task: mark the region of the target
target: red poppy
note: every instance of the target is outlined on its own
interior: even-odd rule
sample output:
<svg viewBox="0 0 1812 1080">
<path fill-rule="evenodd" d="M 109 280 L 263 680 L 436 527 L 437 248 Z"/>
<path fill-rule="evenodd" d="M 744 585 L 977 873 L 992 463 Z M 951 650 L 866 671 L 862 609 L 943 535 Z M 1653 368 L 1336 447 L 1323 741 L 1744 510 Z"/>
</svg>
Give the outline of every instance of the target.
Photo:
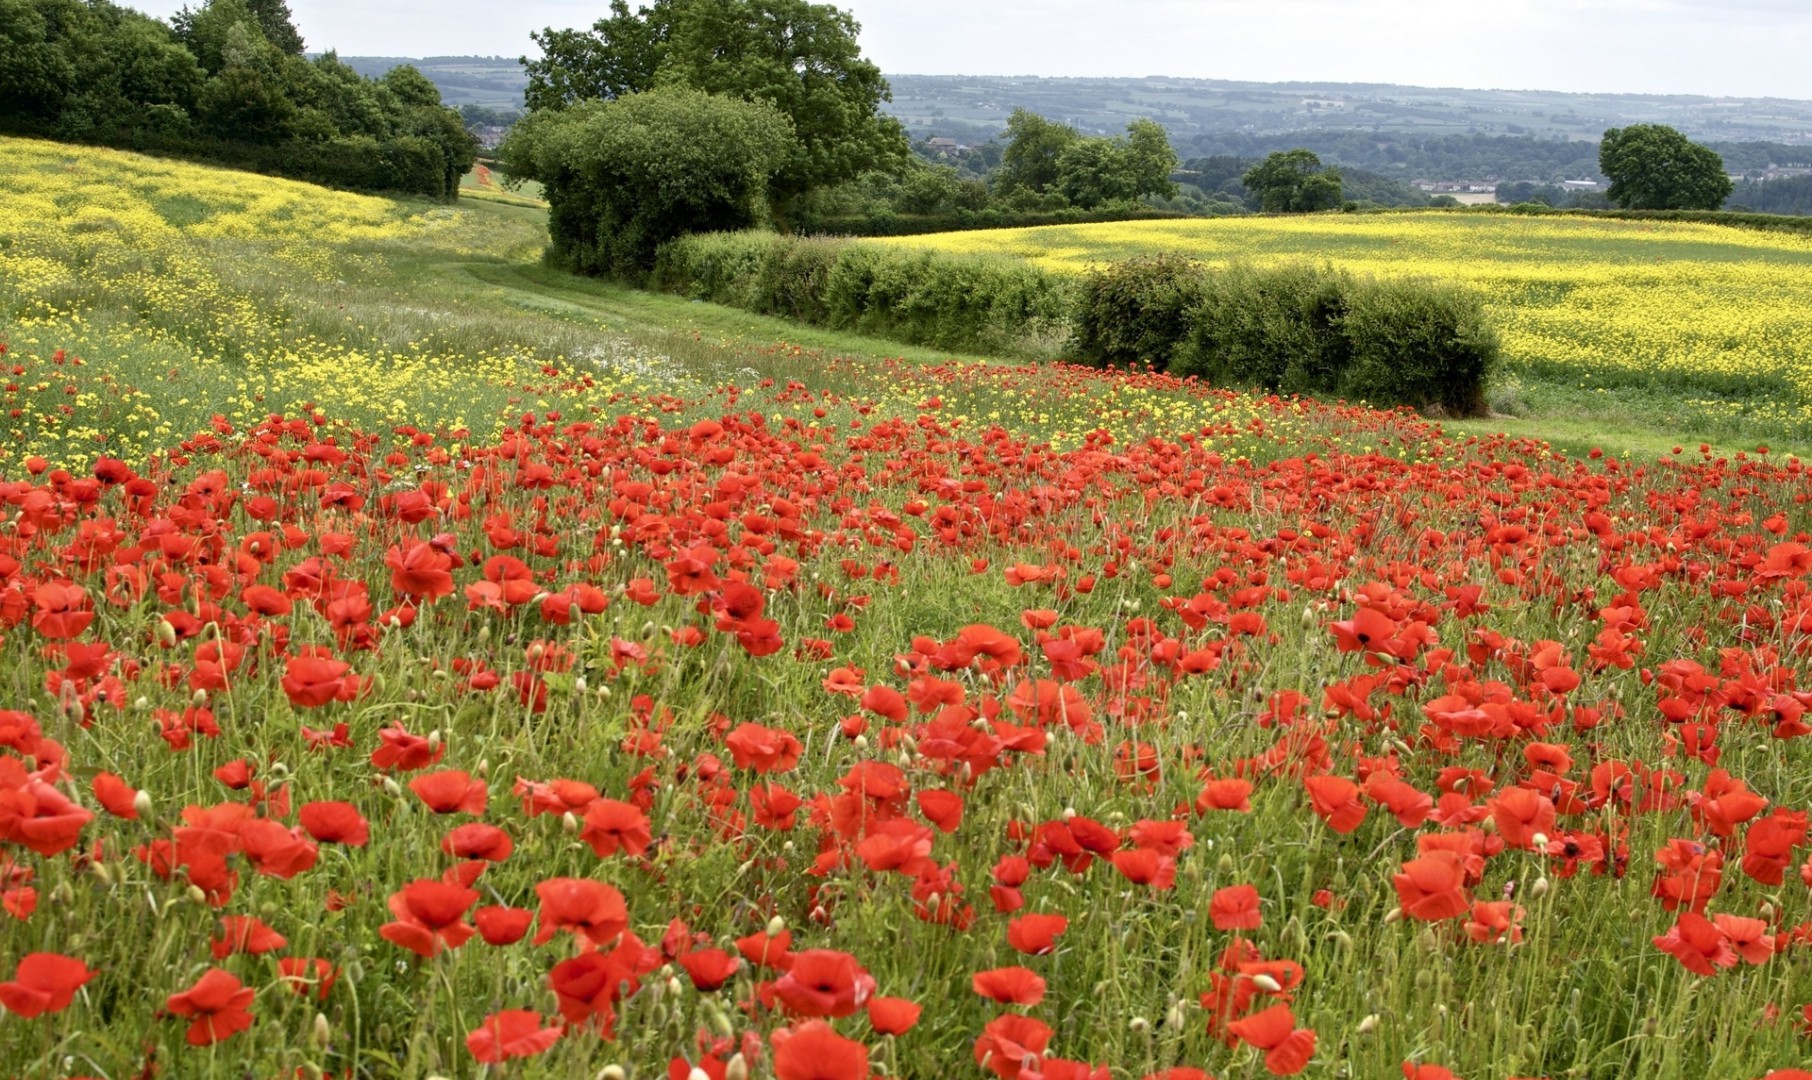
<svg viewBox="0 0 1812 1080">
<path fill-rule="evenodd" d="M 898 1036 L 911 1029 L 918 1021 L 922 1012 L 922 1006 L 907 999 L 895 997 L 873 997 L 869 1001 L 866 1008 L 871 1026 L 878 1034 Z"/>
<path fill-rule="evenodd" d="M 834 950 L 816 949 L 793 953 L 787 971 L 774 983 L 774 997 L 791 1013 L 805 1017 L 843 1017 L 857 1012 L 872 994 L 875 986 L 874 980 L 850 954 Z"/>
<path fill-rule="evenodd" d="M 773 1067 L 777 1080 L 869 1080 L 869 1051 L 863 1044 L 838 1035 L 823 1020 L 809 1020 L 794 1027 L 776 1031 L 771 1038 L 773 1049 Z"/>
<path fill-rule="evenodd" d="M 1255 885 L 1243 884 L 1218 889 L 1211 898 L 1209 907 L 1211 920 L 1216 928 L 1222 930 L 1258 929 L 1261 925 L 1260 897 Z"/>
<path fill-rule="evenodd" d="M 559 1025 L 543 1028 L 541 1014 L 530 1010 L 503 1010 L 489 1015 L 467 1035 L 466 1044 L 474 1059 L 482 1063 L 493 1064 L 512 1058 L 524 1058 L 539 1055 L 551 1047 L 564 1033 L 564 1027 Z"/>
<path fill-rule="evenodd" d="M 239 979 L 219 968 L 210 968 L 189 988 L 169 996 L 163 1005 L 166 1013 L 192 1019 L 186 1033 L 186 1041 L 193 1046 L 211 1045 L 249 1028 L 255 1019 L 248 1009 L 255 997 L 255 991 L 242 985 Z"/>
<path fill-rule="evenodd" d="M 1007 938 L 1009 945 L 1017 951 L 1030 955 L 1044 955 L 1054 951 L 1056 939 L 1068 929 L 1069 921 L 1064 915 L 1032 913 L 1014 918 L 1008 923 Z"/>
<path fill-rule="evenodd" d="M 302 826 L 313 838 L 322 843 L 342 844 L 353 847 L 363 847 L 369 841 L 369 825 L 365 818 L 349 803 L 333 801 L 305 803 L 299 810 L 299 819 Z"/>
<path fill-rule="evenodd" d="M 1227 1025 L 1228 1032 L 1234 1037 L 1265 1052 L 1264 1062 L 1267 1070 L 1274 1075 L 1284 1076 L 1295 1075 L 1304 1069 L 1313 1055 L 1316 1043 L 1315 1031 L 1308 1029 L 1296 1029 L 1294 1016 L 1288 1005 L 1280 1003 Z"/>
<path fill-rule="evenodd" d="M 27 954 L 19 960 L 12 980 L 0 983 L 0 1005 L 26 1019 L 61 1011 L 70 1005 L 77 991 L 96 975 L 82 960 L 54 953 L 37 952 Z"/>
<path fill-rule="evenodd" d="M 534 911 L 527 909 L 491 905 L 476 909 L 473 913 L 473 921 L 480 935 L 487 944 L 498 946 L 513 944 L 524 937 L 534 918 Z"/>
<path fill-rule="evenodd" d="M 1452 851 L 1434 850 L 1418 858 L 1404 862 L 1401 870 L 1393 878 L 1403 913 L 1411 917 L 1429 921 L 1437 921 L 1455 917 L 1466 912 L 1471 904 L 1463 888 L 1466 876 L 1464 860 Z"/>
<path fill-rule="evenodd" d="M 473 777 L 461 770 L 444 770 L 418 775 L 410 780 L 408 786 L 430 810 L 438 814 L 461 813 L 480 815 L 485 812 L 488 796 L 488 788 L 484 781 Z"/>
<path fill-rule="evenodd" d="M 687 972 L 695 988 L 703 992 L 710 992 L 719 989 L 734 976 L 741 966 L 741 959 L 721 949 L 703 949 L 690 951 L 679 956 L 676 960 Z"/>
<path fill-rule="evenodd" d="M 1023 1070 L 1030 1069 L 1036 1072 L 1053 1033 L 1049 1026 L 1034 1018 L 1017 1014 L 1007 1014 L 989 1021 L 974 1045 L 973 1052 L 976 1062 L 1002 1080 L 1018 1080 Z"/>
<path fill-rule="evenodd" d="M 313 995 L 319 1000 L 325 1000 L 338 976 L 339 970 L 326 959 L 285 957 L 277 960 L 279 979 L 288 985 L 293 992 L 303 996 Z"/>
<path fill-rule="evenodd" d="M 1043 1000 L 1046 987 L 1045 980 L 1030 970 L 1018 965 L 976 972 L 972 977 L 972 989 L 978 994 L 1004 1004 L 1036 1005 Z"/>
<path fill-rule="evenodd" d="M 588 844 L 598 857 L 606 857 L 621 851 L 631 856 L 643 856 L 653 839 L 649 820 L 639 807 L 632 804 L 600 797 L 593 801 L 585 812 L 579 838 Z"/>
<path fill-rule="evenodd" d="M 214 959 L 221 960 L 235 953 L 260 954 L 285 948 L 288 940 L 255 916 L 230 915 L 221 917 L 222 934 L 211 942 L 211 951 Z"/>
<path fill-rule="evenodd" d="M 588 879 L 554 878 L 542 882 L 535 887 L 541 904 L 538 916 L 539 928 L 533 943 L 546 944 L 559 930 L 569 931 L 595 947 L 614 943 L 628 927 L 627 908 L 621 893 L 610 885 Z"/>
<path fill-rule="evenodd" d="M 480 897 L 476 890 L 433 879 L 417 879 L 391 895 L 388 906 L 397 919 L 380 927 L 379 932 L 384 938 L 425 958 L 435 956 L 444 948 L 459 948 L 476 932 L 474 927 L 464 921 L 465 914 Z"/>
</svg>

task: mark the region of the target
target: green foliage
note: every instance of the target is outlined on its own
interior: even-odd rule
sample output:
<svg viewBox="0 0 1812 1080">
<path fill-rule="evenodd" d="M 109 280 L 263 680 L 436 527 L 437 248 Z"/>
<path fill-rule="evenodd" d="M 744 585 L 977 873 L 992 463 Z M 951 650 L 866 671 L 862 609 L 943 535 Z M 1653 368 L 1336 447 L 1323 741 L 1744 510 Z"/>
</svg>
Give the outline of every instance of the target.
<svg viewBox="0 0 1812 1080">
<path fill-rule="evenodd" d="M 1710 148 L 1693 143 L 1671 126 L 1651 124 L 1637 124 L 1605 131 L 1600 147 L 1600 169 L 1611 182 L 1607 196 L 1622 209 L 1657 210 L 1678 209 L 1717 210 L 1734 189 L 1721 158 Z"/>
<path fill-rule="evenodd" d="M 302 41 L 282 0 L 214 0 L 176 14 L 175 28 L 103 0 L 0 0 L 0 131 L 156 152 L 249 168 L 336 186 L 403 191 L 452 199 L 478 148 L 455 113 L 441 106 L 437 89 L 412 68 L 395 69 L 381 81 L 366 80 L 331 54 L 310 60 L 301 56 Z"/>
<path fill-rule="evenodd" d="M 1318 156 L 1306 149 L 1297 149 L 1274 153 L 1245 173 L 1241 179 L 1244 186 L 1259 200 L 1260 208 L 1271 213 L 1298 213 L 1328 210 L 1339 207 L 1343 201 L 1341 178 L 1338 170 L 1323 167 Z"/>
<path fill-rule="evenodd" d="M 1455 287 L 1426 282 L 1362 280 L 1346 283 L 1338 332 L 1348 356 L 1334 388 L 1341 396 L 1377 403 L 1407 404 L 1422 408 L 1437 407 L 1452 415 L 1476 415 L 1485 411 L 1484 384 L 1499 355 L 1499 339 L 1486 320 L 1478 297 Z"/>
<path fill-rule="evenodd" d="M 1072 127 L 1045 119 L 1025 109 L 1017 109 L 1008 120 L 1008 139 L 994 187 L 1009 207 L 1020 209 L 1053 209 L 1029 198 L 1063 196 L 1060 204 L 1092 209 L 1113 203 L 1129 203 L 1147 195 L 1169 198 L 1178 192 L 1170 177 L 1178 162 L 1163 127 L 1150 119 L 1133 120 L 1124 139 L 1084 138 Z"/>
<path fill-rule="evenodd" d="M 1056 185 L 1061 174 L 1060 160 L 1066 151 L 1081 140 L 1080 133 L 1068 125 L 1046 119 L 1024 108 L 1017 108 L 1009 118 L 1006 133 L 1008 141 L 1001 158 L 1001 167 L 995 178 L 995 191 L 1004 197 L 1018 191 L 1042 193 Z"/>
<path fill-rule="evenodd" d="M 772 175 L 784 166 L 795 143 L 789 120 L 773 107 L 671 86 L 610 100 L 593 99 L 562 110 L 536 112 L 519 124 L 499 149 L 499 162 L 509 175 L 541 182 L 550 207 L 551 257 L 581 273 L 635 277 L 651 268 L 659 245 L 686 232 L 744 229 L 763 219 Z"/>
<path fill-rule="evenodd" d="M 610 15 L 596 22 L 590 32 L 548 29 L 532 36 L 545 52 L 540 60 L 523 61 L 530 77 L 526 100 L 534 111 L 560 109 L 591 99 L 612 99 L 662 86 L 676 86 L 772 105 L 789 119 L 796 138 L 772 183 L 775 202 L 784 211 L 811 189 L 852 180 L 868 169 L 901 164 L 910 150 L 902 126 L 879 110 L 891 95 L 878 67 L 860 55 L 858 25 L 849 13 L 807 0 L 661 0 L 632 14 L 624 0 L 614 0 Z"/>
<path fill-rule="evenodd" d="M 1242 263 L 1212 270 L 1179 255 L 1136 258 L 1090 273 L 1079 290 L 1073 318 L 1073 347 L 1080 360 L 1099 366 L 1148 366 L 1177 375 L 1199 377 L 1214 385 L 1361 398 L 1378 405 L 1408 405 L 1466 415 L 1483 412 L 1485 380 L 1497 357 L 1498 344 L 1475 295 L 1429 282 L 1364 280 L 1342 271 L 1301 262 L 1265 267 Z"/>
<path fill-rule="evenodd" d="M 940 349 L 1030 355 L 1048 351 L 1065 335 L 1072 288 L 1069 280 L 1009 257 L 949 255 L 828 239 L 806 239 L 759 232 L 685 236 L 662 247 L 650 282 L 659 288 L 763 314 L 779 315 L 838 330 L 847 330 Z"/>
<path fill-rule="evenodd" d="M 1097 366 L 1131 367 L 1149 365 L 1159 370 L 1170 369 L 1174 351 L 1188 335 L 1191 311 L 1202 301 L 1205 273 L 1200 264 L 1181 256 L 1163 254 L 1139 257 L 1092 270 L 1080 286 L 1072 322 L 1071 348 L 1082 361 Z"/>
</svg>

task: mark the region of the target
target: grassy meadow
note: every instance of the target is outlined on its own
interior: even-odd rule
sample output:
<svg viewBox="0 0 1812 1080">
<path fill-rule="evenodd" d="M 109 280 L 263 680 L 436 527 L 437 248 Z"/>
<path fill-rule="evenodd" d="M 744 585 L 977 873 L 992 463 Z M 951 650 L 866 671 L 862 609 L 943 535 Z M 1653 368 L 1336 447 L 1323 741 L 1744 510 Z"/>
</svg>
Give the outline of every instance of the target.
<svg viewBox="0 0 1812 1080">
<path fill-rule="evenodd" d="M 568 277 L 537 263 L 545 233 L 535 207 L 386 201 L 111 152 L 0 139 L 0 394 L 0 1026 L 0 1076 L 375 1078 L 1177 1080 L 1707 1077 L 1801 1079 L 1812 1062 L 1812 670 L 1812 524 L 1803 463 L 1779 453 L 1670 450 L 1666 418 L 1578 434 L 1580 452 L 1395 412 L 1226 392 L 1158 375 L 948 357 Z"/>
<path fill-rule="evenodd" d="M 1113 223 L 941 234 L 874 241 L 941 250 L 1012 255 L 1051 269 L 1084 272 L 1089 266 L 1154 252 L 1179 252 L 1212 264 L 1241 258 L 1261 263 L 1289 259 L 1324 260 L 1359 273 L 1385 277 L 1416 276 L 1463 284 L 1482 293 L 1503 339 L 1506 363 L 1492 396 L 1496 411 L 1543 421 L 1587 418 L 1616 425 L 1639 423 L 1732 441 L 1803 440 L 1812 435 L 1812 237 L 1699 224 L 1608 220 L 1588 217 L 1426 212 Z"/>
</svg>

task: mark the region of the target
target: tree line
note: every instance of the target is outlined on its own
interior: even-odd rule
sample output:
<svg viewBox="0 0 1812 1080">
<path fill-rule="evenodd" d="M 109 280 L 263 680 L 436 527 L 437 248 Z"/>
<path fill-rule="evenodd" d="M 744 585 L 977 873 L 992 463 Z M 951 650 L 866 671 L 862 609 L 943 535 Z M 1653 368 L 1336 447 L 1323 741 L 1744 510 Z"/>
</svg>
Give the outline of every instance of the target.
<svg viewBox="0 0 1812 1080">
<path fill-rule="evenodd" d="M 348 188 L 397 191 L 452 199 L 478 150 L 459 114 L 443 106 L 437 87 L 412 66 L 394 68 L 376 80 L 362 76 L 330 53 L 310 59 L 284 0 L 211 0 L 181 11 L 168 23 L 103 0 L 0 0 L 0 132 L 163 153 Z"/>
<path fill-rule="evenodd" d="M 550 202 L 553 256 L 580 271 L 633 276 L 651 268 L 657 246 L 683 233 L 767 225 L 791 231 L 887 231 L 884 219 L 901 214 L 1011 224 L 1040 214 L 1138 212 L 1142 198 L 1171 196 L 1177 159 L 1160 124 L 1136 119 L 1121 138 L 1085 137 L 1073 128 L 1024 112 L 1016 113 L 992 184 L 914 155 L 903 126 L 881 110 L 892 95 L 878 68 L 860 53 L 854 17 L 834 6 L 801 0 L 658 0 L 631 10 L 626 0 L 616 0 L 589 29 L 547 29 L 532 35 L 543 56 L 525 60 L 529 112 L 497 151 L 506 175 L 539 181 Z"/>
</svg>

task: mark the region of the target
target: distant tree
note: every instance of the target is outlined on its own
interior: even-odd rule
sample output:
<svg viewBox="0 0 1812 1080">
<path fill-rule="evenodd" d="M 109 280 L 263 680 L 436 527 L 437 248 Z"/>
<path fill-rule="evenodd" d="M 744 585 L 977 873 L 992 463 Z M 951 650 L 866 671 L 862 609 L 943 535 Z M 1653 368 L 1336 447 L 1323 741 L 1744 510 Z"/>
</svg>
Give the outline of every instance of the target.
<svg viewBox="0 0 1812 1080">
<path fill-rule="evenodd" d="M 650 268 L 659 244 L 687 232 L 748 228 L 766 217 L 773 178 L 788 163 L 797 143 L 788 117 L 774 106 L 678 87 L 663 87 L 610 100 L 593 99 L 558 110 L 537 110 L 515 126 L 497 152 L 506 174 L 539 181 L 550 204 L 549 226 L 554 256 L 579 272 L 632 276 Z"/>
<path fill-rule="evenodd" d="M 1600 147 L 1600 170 L 1611 182 L 1607 195 L 1623 209 L 1718 209 L 1734 190 L 1722 158 L 1710 148 L 1693 143 L 1677 130 L 1664 125 L 1639 124 L 1605 131 Z"/>
<path fill-rule="evenodd" d="M 1178 169 L 1178 157 L 1163 126 L 1148 118 L 1139 118 L 1128 124 L 1125 147 L 1135 195 L 1171 198 L 1177 194 L 1177 187 L 1170 177 Z"/>
<path fill-rule="evenodd" d="M 295 26 L 287 4 L 284 0 L 247 0 L 247 7 L 256 19 L 267 41 L 287 55 L 301 57 L 305 50 L 304 40 Z"/>
<path fill-rule="evenodd" d="M 996 193 L 1004 197 L 1020 191 L 1042 194 L 1056 185 L 1060 174 L 1060 158 L 1069 147 L 1081 140 L 1080 134 L 1071 126 L 1046 119 L 1024 108 L 1016 108 L 1007 123 L 1007 144 L 1002 153 L 1000 169 L 995 178 Z"/>
<path fill-rule="evenodd" d="M 1059 155 L 1056 188 L 1076 207 L 1092 209 L 1106 203 L 1131 200 L 1137 197 L 1137 183 L 1130 158 L 1124 148 L 1105 138 L 1085 138 L 1072 143 Z"/>
<path fill-rule="evenodd" d="M 892 96 L 879 68 L 860 54 L 857 22 L 844 10 L 806 0 L 658 0 L 631 13 L 625 0 L 613 0 L 610 15 L 594 24 L 591 32 L 546 30 L 534 36 L 545 52 L 540 61 L 523 60 L 530 78 L 526 99 L 532 110 L 559 109 L 589 99 L 611 99 L 661 86 L 675 86 L 772 105 L 789 119 L 796 142 L 772 186 L 776 205 L 782 210 L 813 188 L 849 181 L 871 168 L 900 165 L 910 152 L 903 126 L 879 110 Z"/>
<path fill-rule="evenodd" d="M 626 0 L 611 0 L 610 15 L 597 20 L 589 30 L 546 28 L 529 36 L 544 52 L 539 60 L 521 59 L 529 77 L 524 100 L 531 111 L 558 109 L 589 99 L 610 99 L 651 89 L 665 57 L 674 19 L 674 0 L 659 0 L 632 13 Z"/>
<path fill-rule="evenodd" d="M 1259 201 L 1259 208 L 1267 212 L 1284 213 L 1312 212 L 1333 209 L 1342 205 L 1342 184 L 1339 172 L 1332 168 L 1324 168 L 1318 156 L 1307 149 L 1298 148 L 1274 153 L 1242 175 L 1242 183 Z"/>
</svg>

